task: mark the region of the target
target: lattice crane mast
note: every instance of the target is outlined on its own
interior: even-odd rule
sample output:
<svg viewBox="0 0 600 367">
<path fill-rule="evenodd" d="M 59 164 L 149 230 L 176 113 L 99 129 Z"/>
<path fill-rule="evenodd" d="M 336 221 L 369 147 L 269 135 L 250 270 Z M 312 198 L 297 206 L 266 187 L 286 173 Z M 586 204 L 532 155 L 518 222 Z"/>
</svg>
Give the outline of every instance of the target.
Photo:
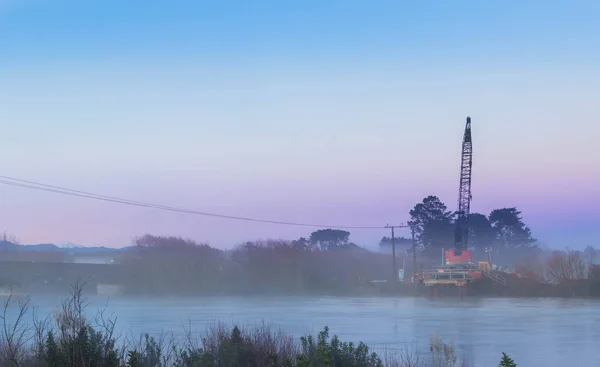
<svg viewBox="0 0 600 367">
<path fill-rule="evenodd" d="M 468 240 L 468 217 L 470 213 L 471 191 L 472 165 L 472 157 L 473 155 L 471 129 L 471 118 L 467 116 L 467 120 L 462 143 L 461 164 L 459 191 L 457 217 L 455 235 L 455 249 L 466 249 Z"/>
<path fill-rule="evenodd" d="M 450 250 L 446 251 L 446 264 L 470 264 L 472 260 L 472 252 L 467 248 L 468 236 L 468 218 L 470 213 L 471 191 L 472 165 L 473 149 L 472 145 L 471 124 L 471 118 L 467 116 L 462 145 L 460 178 L 457 217 L 454 238 L 454 248 Z"/>
</svg>

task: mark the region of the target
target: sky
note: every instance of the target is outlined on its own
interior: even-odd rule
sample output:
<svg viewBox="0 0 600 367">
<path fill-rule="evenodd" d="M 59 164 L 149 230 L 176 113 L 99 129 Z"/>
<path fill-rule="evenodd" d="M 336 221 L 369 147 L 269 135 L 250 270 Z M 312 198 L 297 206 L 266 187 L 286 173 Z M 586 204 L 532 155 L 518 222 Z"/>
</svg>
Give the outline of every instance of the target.
<svg viewBox="0 0 600 367">
<path fill-rule="evenodd" d="M 549 245 L 577 247 L 600 244 L 600 147 L 600 3 L 596 1 L 432 1 L 428 2 L 335 0 L 280 1 L 0 0 L 0 175 L 152 203 L 221 214 L 339 226 L 378 226 L 407 222 L 409 209 L 429 194 L 437 195 L 454 211 L 457 202 L 461 141 L 466 116 L 472 116 L 474 147 L 472 212 L 489 213 L 493 208 L 517 207 L 536 238 Z M 248 240 L 308 236 L 314 228 L 241 222 L 128 206 L 0 185 L 0 227 L 24 243 L 74 243 L 84 245 L 123 246 L 144 233 L 182 236 L 224 248 Z M 351 230 L 353 241 L 373 247 L 388 230 Z"/>
</svg>

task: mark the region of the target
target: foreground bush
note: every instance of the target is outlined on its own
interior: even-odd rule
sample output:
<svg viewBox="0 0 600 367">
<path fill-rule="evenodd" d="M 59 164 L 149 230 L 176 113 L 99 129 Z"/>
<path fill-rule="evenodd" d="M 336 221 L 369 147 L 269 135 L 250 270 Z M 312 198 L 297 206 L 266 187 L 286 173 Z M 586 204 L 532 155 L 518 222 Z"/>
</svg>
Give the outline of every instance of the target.
<svg viewBox="0 0 600 367">
<path fill-rule="evenodd" d="M 444 343 L 439 337 L 431 337 L 431 358 L 425 362 L 418 354 L 407 350 L 393 353 L 384 353 L 383 359 L 362 342 L 357 345 L 340 341 L 337 336 L 330 337 L 328 327 L 324 328 L 315 339 L 311 336 L 302 337 L 299 342 L 291 336 L 280 331 L 275 332 L 265 326 L 248 329 L 220 324 L 210 327 L 204 338 L 195 341 L 190 330 L 183 341 L 167 336 L 157 339 L 146 334 L 138 343 L 131 340 L 120 340 L 114 333 L 116 320 L 104 317 L 102 310 L 92 322 L 84 316 L 85 300 L 82 296 L 83 283 L 79 282 L 72 288 L 71 297 L 63 302 L 60 312 L 41 320 L 34 312 L 33 324 L 29 325 L 23 320 L 29 309 L 29 301 L 16 301 L 9 298 L 4 305 L 0 335 L 0 366 L 15 367 L 236 367 L 420 367 L 430 366 L 443 367 L 466 366 L 465 362 L 458 364 L 453 345 Z M 14 320 L 6 320 L 7 308 L 18 306 L 18 317 Z M 512 367 L 517 365 L 505 354 L 500 366 Z"/>
</svg>

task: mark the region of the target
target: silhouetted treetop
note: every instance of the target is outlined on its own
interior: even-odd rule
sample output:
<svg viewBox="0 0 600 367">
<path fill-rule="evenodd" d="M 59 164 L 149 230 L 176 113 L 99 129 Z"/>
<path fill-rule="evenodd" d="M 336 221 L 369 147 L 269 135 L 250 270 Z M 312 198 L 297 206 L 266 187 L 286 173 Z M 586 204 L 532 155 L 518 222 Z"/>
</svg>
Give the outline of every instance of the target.
<svg viewBox="0 0 600 367">
<path fill-rule="evenodd" d="M 524 223 L 522 219 L 521 212 L 514 207 L 510 208 L 494 209 L 489 216 L 489 220 L 496 234 L 497 243 L 505 247 L 530 247 L 536 240 L 531 236 L 531 231 Z"/>
<path fill-rule="evenodd" d="M 436 196 L 430 195 L 423 199 L 421 203 L 416 204 L 414 208 L 409 213 L 411 218 L 408 224 L 415 230 L 416 240 L 426 249 L 430 249 L 434 247 L 447 247 L 453 242 L 452 212 L 447 210 L 447 206 Z"/>
<path fill-rule="evenodd" d="M 309 239 L 311 247 L 320 249 L 325 251 L 347 246 L 350 242 L 349 240 L 350 232 L 342 230 L 332 229 L 323 229 L 312 232 Z"/>
<path fill-rule="evenodd" d="M 496 233 L 486 215 L 478 213 L 471 213 L 468 218 L 468 247 L 483 248 L 493 245 L 496 240 Z"/>
<path fill-rule="evenodd" d="M 479 213 L 473 213 L 468 216 L 468 231 L 469 229 L 468 246 L 479 248 L 497 245 L 514 248 L 521 247 L 531 247 L 536 241 L 531 235 L 530 229 L 524 224 L 520 211 L 513 207 L 493 210 L 488 217 Z M 456 226 L 454 215 L 437 196 L 430 195 L 425 198 L 409 212 L 411 219 L 408 224 L 415 230 L 416 241 L 426 250 L 442 247 L 446 248 L 454 245 L 453 233 Z"/>
</svg>

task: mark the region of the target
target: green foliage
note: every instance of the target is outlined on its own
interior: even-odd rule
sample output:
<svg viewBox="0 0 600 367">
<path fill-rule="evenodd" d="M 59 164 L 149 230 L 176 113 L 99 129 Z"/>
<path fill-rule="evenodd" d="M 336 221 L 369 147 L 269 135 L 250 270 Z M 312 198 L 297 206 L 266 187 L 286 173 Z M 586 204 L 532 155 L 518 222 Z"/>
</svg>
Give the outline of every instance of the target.
<svg viewBox="0 0 600 367">
<path fill-rule="evenodd" d="M 137 352 L 133 350 L 132 350 L 128 352 L 128 354 L 126 366 L 129 367 L 140 367 L 141 365 L 139 357 Z"/>
<path fill-rule="evenodd" d="M 174 355 L 172 359 L 164 362 L 159 366 L 190 367 L 222 367 L 226 366 L 265 367 L 295 367 L 295 346 L 289 337 L 274 335 L 267 330 L 258 328 L 251 333 L 247 333 L 235 325 L 229 332 L 223 326 L 211 330 L 203 340 L 201 347 L 188 346 L 187 348 L 177 350 L 173 349 Z"/>
<path fill-rule="evenodd" d="M 40 350 L 43 360 L 48 367 L 78 366 L 103 367 L 120 367 L 120 362 L 118 356 L 118 350 L 115 349 L 114 340 L 107 339 L 103 332 L 95 331 L 90 325 L 81 325 L 75 333 L 69 335 L 64 333 L 60 334 L 58 338 L 51 332 L 48 333 L 45 345 Z"/>
<path fill-rule="evenodd" d="M 203 353 L 198 353 L 199 360 L 198 358 L 197 364 L 204 367 L 216 367 L 221 365 L 232 366 L 243 364 L 247 364 L 249 366 L 254 366 L 255 364 L 256 356 L 253 356 L 253 349 L 251 343 L 243 337 L 239 328 L 235 326 L 228 337 L 224 336 L 219 340 L 220 344 L 212 351 L 204 349 Z"/>
<path fill-rule="evenodd" d="M 335 334 L 329 341 L 329 330 L 326 326 L 319 334 L 316 343 L 312 336 L 302 337 L 301 340 L 302 351 L 297 355 L 297 367 L 342 367 L 384 367 L 381 360 L 375 353 L 369 354 L 369 350 L 368 346 L 361 342 L 355 347 L 353 343 L 341 342 Z"/>
<path fill-rule="evenodd" d="M 190 348 L 186 350 L 180 350 L 173 364 L 173 367 L 201 367 L 205 366 L 202 364 L 204 356 L 202 349 Z"/>
<path fill-rule="evenodd" d="M 275 335 L 265 333 L 253 334 L 244 333 L 239 327 L 234 326 L 229 333 L 223 333 L 224 329 L 209 334 L 202 342 L 202 348 L 190 347 L 178 350 L 173 349 L 174 355 L 165 360 L 164 351 L 154 338 L 146 335 L 141 350 L 128 350 L 126 361 L 121 363 L 113 341 L 108 342 L 103 334 L 86 325 L 74 338 L 61 339 L 58 343 L 53 333 L 48 333 L 44 348 L 44 364 L 49 367 L 75 366 L 84 365 L 92 367 L 118 367 L 124 364 L 128 367 L 161 367 L 165 366 L 184 367 L 234 367 L 238 366 L 255 367 L 383 367 L 383 363 L 376 353 L 369 353 L 369 347 L 362 342 L 357 345 L 340 341 L 337 336 L 329 337 L 329 330 L 326 326 L 318 335 L 316 340 L 311 336 L 301 338 L 300 350 L 296 344 L 278 344 L 282 340 L 275 339 Z"/>
<path fill-rule="evenodd" d="M 503 352 L 502 355 L 503 355 L 499 365 L 499 367 L 517 367 L 517 365 L 507 354 Z"/>
<path fill-rule="evenodd" d="M 162 358 L 162 350 L 161 346 L 157 343 L 155 339 L 147 334 L 144 334 L 144 345 L 142 351 L 130 350 L 128 353 L 127 363 L 126 363 L 128 367 L 148 367 L 161 366 Z"/>
</svg>

